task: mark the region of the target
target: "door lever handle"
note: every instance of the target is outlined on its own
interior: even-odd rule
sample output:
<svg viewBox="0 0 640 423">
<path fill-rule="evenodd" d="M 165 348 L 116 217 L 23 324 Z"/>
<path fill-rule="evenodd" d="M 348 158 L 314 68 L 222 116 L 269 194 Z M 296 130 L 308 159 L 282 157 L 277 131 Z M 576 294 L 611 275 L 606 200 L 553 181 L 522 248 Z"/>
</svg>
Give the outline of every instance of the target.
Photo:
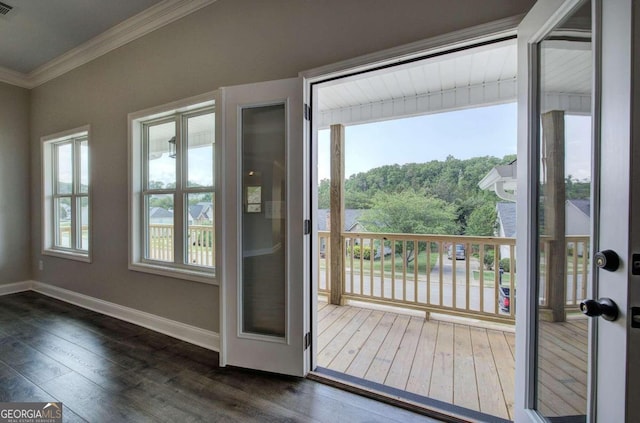
<svg viewBox="0 0 640 423">
<path fill-rule="evenodd" d="M 619 310 L 615 302 L 608 298 L 601 298 L 598 300 L 588 299 L 581 302 L 580 305 L 580 309 L 582 313 L 590 317 L 598 317 L 602 316 L 605 320 L 614 321 L 618 318 Z"/>
</svg>

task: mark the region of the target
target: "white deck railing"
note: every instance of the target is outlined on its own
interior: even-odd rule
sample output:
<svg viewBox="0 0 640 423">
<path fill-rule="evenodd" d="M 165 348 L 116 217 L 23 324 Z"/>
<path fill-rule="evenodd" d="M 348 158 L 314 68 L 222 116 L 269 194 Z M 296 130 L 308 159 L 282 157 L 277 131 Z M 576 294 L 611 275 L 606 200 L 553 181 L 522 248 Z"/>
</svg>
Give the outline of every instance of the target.
<svg viewBox="0 0 640 423">
<path fill-rule="evenodd" d="M 189 263 L 204 266 L 214 266 L 215 261 L 214 242 L 214 230 L 212 225 L 189 225 L 187 233 L 188 238 L 187 243 L 187 258 Z M 173 261 L 174 226 L 163 224 L 151 224 L 149 227 L 149 248 L 148 253 L 150 259 L 164 261 Z"/>
<path fill-rule="evenodd" d="M 515 308 L 512 299 L 516 287 L 515 238 L 401 234 L 365 233 L 342 233 L 344 253 L 342 300 L 354 300 L 417 309 L 427 312 L 442 313 L 493 321 L 512 323 L 515 319 Z M 586 295 L 586 284 L 589 266 L 588 259 L 589 237 L 567 237 L 567 261 L 568 265 L 566 287 L 567 307 L 575 307 Z M 331 293 L 329 232 L 319 232 L 319 257 L 318 292 L 327 295 Z M 509 288 L 509 307 L 501 301 L 500 287 Z M 546 308 L 545 287 L 548 282 L 545 276 L 540 299 L 540 308 Z M 464 245 L 464 259 L 455 257 L 456 245 Z"/>
</svg>

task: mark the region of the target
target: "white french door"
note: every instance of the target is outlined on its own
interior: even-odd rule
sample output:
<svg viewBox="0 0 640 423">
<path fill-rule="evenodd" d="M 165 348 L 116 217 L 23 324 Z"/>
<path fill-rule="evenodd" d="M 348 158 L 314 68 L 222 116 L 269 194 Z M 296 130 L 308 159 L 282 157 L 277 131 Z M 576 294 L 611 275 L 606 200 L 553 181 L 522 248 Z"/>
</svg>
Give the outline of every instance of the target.
<svg viewBox="0 0 640 423">
<path fill-rule="evenodd" d="M 634 221 L 630 212 L 632 94 L 631 83 L 632 30 L 633 2 L 629 0 L 539 0 L 523 20 L 518 30 L 518 203 L 517 262 L 524 264 L 518 269 L 516 332 L 516 421 L 601 422 L 633 421 L 634 410 L 628 365 L 638 354 L 629 353 L 629 282 L 630 232 Z M 574 206 L 582 207 L 592 218 L 587 246 L 568 236 Z M 589 278 L 574 278 L 576 265 L 588 269 Z M 582 301 L 579 311 L 566 305 L 574 300 Z M 596 252 L 609 250 L 604 256 Z"/>
<path fill-rule="evenodd" d="M 305 336 L 308 331 L 308 273 L 305 269 L 308 256 L 308 247 L 304 241 L 305 178 L 304 174 L 305 152 L 303 144 L 303 129 L 302 80 L 296 78 L 222 88 L 216 114 L 220 154 L 218 179 L 222 216 L 218 218 L 221 244 L 217 249 L 220 279 L 221 333 L 220 364 L 229 365 L 300 376 L 308 371 Z"/>
</svg>

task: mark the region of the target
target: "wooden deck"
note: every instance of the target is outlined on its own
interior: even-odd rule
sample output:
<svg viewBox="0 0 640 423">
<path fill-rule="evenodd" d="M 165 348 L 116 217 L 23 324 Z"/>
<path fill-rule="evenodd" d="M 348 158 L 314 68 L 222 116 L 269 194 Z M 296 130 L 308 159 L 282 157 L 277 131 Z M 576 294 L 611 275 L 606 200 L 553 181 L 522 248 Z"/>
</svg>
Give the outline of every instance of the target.
<svg viewBox="0 0 640 423">
<path fill-rule="evenodd" d="M 318 366 L 328 369 L 505 419 L 513 420 L 515 333 L 511 330 L 502 330 L 448 322 L 350 306 L 337 306 L 319 302 Z M 548 415 L 571 415 L 582 414 L 586 404 L 586 320 L 555 324 L 545 324 L 541 334 L 540 364 L 542 368 L 539 387 L 541 400 L 540 409 Z"/>
</svg>

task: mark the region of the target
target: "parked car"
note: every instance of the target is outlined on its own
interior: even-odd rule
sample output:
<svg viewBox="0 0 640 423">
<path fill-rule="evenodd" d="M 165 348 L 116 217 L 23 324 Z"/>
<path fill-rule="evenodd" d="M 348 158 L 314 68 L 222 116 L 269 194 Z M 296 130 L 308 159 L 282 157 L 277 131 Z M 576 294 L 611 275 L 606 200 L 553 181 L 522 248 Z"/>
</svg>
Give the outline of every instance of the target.
<svg viewBox="0 0 640 423">
<path fill-rule="evenodd" d="M 455 247 L 455 259 L 458 260 L 465 260 L 466 256 L 465 246 L 462 244 L 456 244 Z M 454 257 L 454 245 L 450 245 L 448 249 L 448 253 L 447 255 L 450 260 Z"/>
<path fill-rule="evenodd" d="M 499 306 L 500 310 L 508 313 L 510 310 L 510 305 L 511 301 L 510 296 L 510 288 L 505 286 L 499 285 Z"/>
<path fill-rule="evenodd" d="M 499 306 L 500 310 L 509 313 L 510 309 L 511 300 L 510 296 L 510 287 L 502 285 L 502 276 L 504 272 L 504 268 L 500 268 L 500 280 L 498 288 L 499 294 Z"/>
</svg>

